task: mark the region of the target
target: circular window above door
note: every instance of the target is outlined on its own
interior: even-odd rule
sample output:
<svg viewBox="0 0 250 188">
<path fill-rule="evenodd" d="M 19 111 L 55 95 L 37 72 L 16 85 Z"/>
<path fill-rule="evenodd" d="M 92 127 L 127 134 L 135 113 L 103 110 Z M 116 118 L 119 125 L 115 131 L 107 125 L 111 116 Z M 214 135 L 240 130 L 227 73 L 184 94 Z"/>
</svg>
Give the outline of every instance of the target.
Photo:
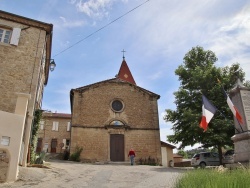
<svg viewBox="0 0 250 188">
<path fill-rule="evenodd" d="M 118 99 L 116 99 L 112 101 L 111 106 L 112 110 L 116 112 L 120 112 L 123 111 L 124 107 L 124 105 L 122 101 Z"/>
</svg>

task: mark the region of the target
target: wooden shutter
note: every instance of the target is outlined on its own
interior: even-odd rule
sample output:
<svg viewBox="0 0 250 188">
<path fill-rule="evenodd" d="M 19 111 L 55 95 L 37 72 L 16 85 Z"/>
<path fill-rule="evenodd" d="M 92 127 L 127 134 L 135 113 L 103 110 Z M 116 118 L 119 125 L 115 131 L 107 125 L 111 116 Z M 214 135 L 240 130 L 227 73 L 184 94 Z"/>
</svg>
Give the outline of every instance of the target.
<svg viewBox="0 0 250 188">
<path fill-rule="evenodd" d="M 18 46 L 16 45 L 18 45 L 20 36 L 21 30 L 20 28 L 13 28 L 12 34 L 10 42 L 10 44 Z"/>
<path fill-rule="evenodd" d="M 67 127 L 67 131 L 70 131 L 70 126 L 71 122 L 68 122 Z"/>
<path fill-rule="evenodd" d="M 40 121 L 40 130 L 43 130 L 44 128 L 44 121 Z"/>
<path fill-rule="evenodd" d="M 63 144 L 65 145 L 61 148 L 64 149 L 66 148 L 66 139 L 63 139 Z"/>
</svg>

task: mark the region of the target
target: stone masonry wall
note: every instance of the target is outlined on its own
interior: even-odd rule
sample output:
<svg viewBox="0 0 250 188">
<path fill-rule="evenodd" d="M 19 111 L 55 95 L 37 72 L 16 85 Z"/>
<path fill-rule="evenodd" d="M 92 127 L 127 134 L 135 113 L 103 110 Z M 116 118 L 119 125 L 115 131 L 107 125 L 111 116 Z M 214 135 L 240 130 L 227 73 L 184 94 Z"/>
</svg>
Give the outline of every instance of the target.
<svg viewBox="0 0 250 188">
<path fill-rule="evenodd" d="M 48 145 L 48 152 L 51 152 L 51 140 L 53 139 L 57 139 L 57 142 L 56 153 L 62 153 L 65 151 L 60 146 L 61 143 L 63 143 L 63 139 L 69 139 L 70 141 L 70 131 L 67 131 L 67 126 L 68 122 L 71 122 L 71 118 L 67 118 L 51 117 L 45 117 L 43 118 L 44 124 L 44 129 L 39 129 L 38 138 L 42 138 L 43 139 L 42 148 L 43 149 L 45 143 L 49 144 Z M 53 122 L 53 121 L 58 122 L 59 122 L 58 131 L 56 131 L 52 130 Z"/>
<path fill-rule="evenodd" d="M 136 128 L 159 128 L 158 115 L 157 103 L 157 99 L 151 97 L 146 93 L 141 91 L 132 85 L 121 83 L 111 83 L 107 84 L 103 84 L 87 90 L 82 93 L 74 92 L 74 105 L 72 123 L 73 125 L 96 126 L 102 126 L 107 125 L 114 119 L 121 120 L 131 127 Z M 119 113 L 112 111 L 111 106 L 111 101 L 117 98 L 120 99 L 124 102 L 125 107 L 123 112 Z"/>
<path fill-rule="evenodd" d="M 81 160 L 87 162 L 104 161 L 108 161 L 109 157 L 109 148 L 108 150 L 109 142 L 109 135 L 106 129 L 94 129 L 76 128 L 72 128 L 71 144 L 70 151 L 71 154 L 75 152 L 75 148 L 78 147 L 83 148 L 83 152 L 81 154 Z"/>
<path fill-rule="evenodd" d="M 120 129 L 112 130 L 93 128 L 88 128 L 74 127 L 72 130 L 72 134 L 71 141 L 72 139 L 71 150 L 71 154 L 74 152 L 76 147 L 82 147 L 83 151 L 81 154 L 81 160 L 86 162 L 105 161 L 110 161 L 110 134 L 119 134 L 119 133 L 124 135 L 124 155 L 125 161 L 128 161 L 129 159 L 127 155 L 131 147 L 135 150 L 136 154 L 136 160 L 137 162 L 140 158 L 144 159 L 149 157 L 159 161 L 161 164 L 161 152 L 159 136 L 159 132 L 157 130 L 151 131 L 153 130 L 124 130 Z"/>
<path fill-rule="evenodd" d="M 123 134 L 125 147 L 124 150 L 125 156 L 125 160 L 128 160 L 127 154 L 130 148 L 133 147 L 137 154 L 136 159 L 143 158 L 148 158 L 149 156 L 156 159 L 161 163 L 161 152 L 159 126 L 158 118 L 157 99 L 133 85 L 126 83 L 119 83 L 113 82 L 109 83 L 97 84 L 81 92 L 75 91 L 74 95 L 72 120 L 71 147 L 71 153 L 74 152 L 76 146 L 84 148 L 81 156 L 82 160 L 89 161 L 110 161 L 110 134 Z M 125 106 L 124 110 L 120 113 L 114 112 L 111 108 L 111 103 L 114 99 L 118 99 L 122 100 Z M 121 128 L 117 128 L 104 127 L 109 124 L 112 120 L 120 120 L 130 127 L 129 129 Z"/>
<path fill-rule="evenodd" d="M 15 92 L 27 93 L 31 94 L 31 99 L 28 105 L 28 111 L 33 115 L 33 109 L 35 101 L 35 94 L 37 89 L 38 79 L 39 72 L 41 63 L 42 55 L 44 51 L 46 33 L 42 30 L 17 23 L 12 22 L 0 19 L 0 26 L 2 27 L 13 28 L 17 27 L 23 29 L 21 32 L 18 46 L 0 43 L 0 82 L 0 110 L 12 113 L 14 112 L 16 100 Z"/>
<path fill-rule="evenodd" d="M 9 157 L 6 152 L 5 150 L 1 149 L 0 150 L 0 183 L 3 182 L 5 182 L 7 177 L 9 162 Z"/>
<path fill-rule="evenodd" d="M 159 131 L 157 130 L 130 130 L 126 132 L 125 137 L 125 155 L 127 155 L 129 150 L 131 147 L 135 150 L 136 154 L 136 158 L 137 162 L 140 158 L 144 159 L 149 157 L 159 161 L 161 164 L 161 151 L 160 138 Z"/>
</svg>

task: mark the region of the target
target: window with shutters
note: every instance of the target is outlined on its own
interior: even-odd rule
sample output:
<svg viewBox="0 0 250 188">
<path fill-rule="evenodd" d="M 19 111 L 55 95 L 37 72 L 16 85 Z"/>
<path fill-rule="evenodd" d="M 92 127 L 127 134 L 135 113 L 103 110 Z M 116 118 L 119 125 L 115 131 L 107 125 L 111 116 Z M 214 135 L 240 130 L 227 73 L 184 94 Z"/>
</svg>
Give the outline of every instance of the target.
<svg viewBox="0 0 250 188">
<path fill-rule="evenodd" d="M 0 43 L 10 44 L 15 45 L 17 46 L 19 41 L 21 30 L 20 28 L 13 28 L 13 29 L 2 27 L 0 25 Z"/>
<path fill-rule="evenodd" d="M 60 122 L 53 122 L 52 131 L 58 131 L 59 123 Z"/>
<path fill-rule="evenodd" d="M 70 144 L 70 140 L 68 139 L 63 139 L 63 145 L 62 149 L 68 149 Z"/>
<path fill-rule="evenodd" d="M 67 124 L 67 131 L 70 131 L 71 123 L 69 121 Z"/>
<path fill-rule="evenodd" d="M 0 42 L 9 44 L 10 42 L 11 32 L 12 31 L 7 29 L 1 28 L 0 28 Z"/>
<path fill-rule="evenodd" d="M 44 121 L 40 121 L 40 130 L 43 130 L 44 128 Z"/>
</svg>

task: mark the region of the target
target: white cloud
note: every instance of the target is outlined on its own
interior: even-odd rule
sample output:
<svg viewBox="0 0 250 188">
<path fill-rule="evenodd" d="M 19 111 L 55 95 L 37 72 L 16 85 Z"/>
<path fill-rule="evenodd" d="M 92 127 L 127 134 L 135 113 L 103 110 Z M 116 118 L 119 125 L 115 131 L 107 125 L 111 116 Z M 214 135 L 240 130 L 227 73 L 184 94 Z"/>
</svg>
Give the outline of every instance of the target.
<svg viewBox="0 0 250 188">
<path fill-rule="evenodd" d="M 109 14 L 108 10 L 110 9 L 115 0 L 91 0 L 85 1 L 80 0 L 72 2 L 76 5 L 78 11 L 83 13 L 92 18 L 96 18 L 101 19 L 104 17 L 108 16 Z"/>
<path fill-rule="evenodd" d="M 70 2 L 68 3 L 75 4 L 77 0 L 67 0 Z"/>
<path fill-rule="evenodd" d="M 148 79 L 155 80 L 161 77 L 162 75 L 162 70 L 158 70 L 160 71 L 156 72 L 148 77 L 150 78 Z"/>
<path fill-rule="evenodd" d="M 250 5 L 244 8 L 237 14 L 232 18 L 224 22 L 219 29 L 214 32 L 212 37 L 208 43 L 211 49 L 215 52 L 219 59 L 221 66 L 230 65 L 234 63 L 238 62 L 246 73 L 246 79 L 250 80 L 250 69 L 249 65 L 250 57 L 250 46 L 249 42 L 250 34 Z"/>
<path fill-rule="evenodd" d="M 59 18 L 61 19 L 63 23 L 62 26 L 65 27 L 71 28 L 76 27 L 81 27 L 87 24 L 86 23 L 86 22 L 81 20 L 77 20 L 71 21 L 73 20 L 68 21 L 65 17 L 60 16 Z"/>
<path fill-rule="evenodd" d="M 173 133 L 173 131 L 168 128 L 160 128 L 160 137 L 161 141 L 162 141 L 170 143 L 167 141 L 167 135 L 172 135 Z"/>
</svg>

